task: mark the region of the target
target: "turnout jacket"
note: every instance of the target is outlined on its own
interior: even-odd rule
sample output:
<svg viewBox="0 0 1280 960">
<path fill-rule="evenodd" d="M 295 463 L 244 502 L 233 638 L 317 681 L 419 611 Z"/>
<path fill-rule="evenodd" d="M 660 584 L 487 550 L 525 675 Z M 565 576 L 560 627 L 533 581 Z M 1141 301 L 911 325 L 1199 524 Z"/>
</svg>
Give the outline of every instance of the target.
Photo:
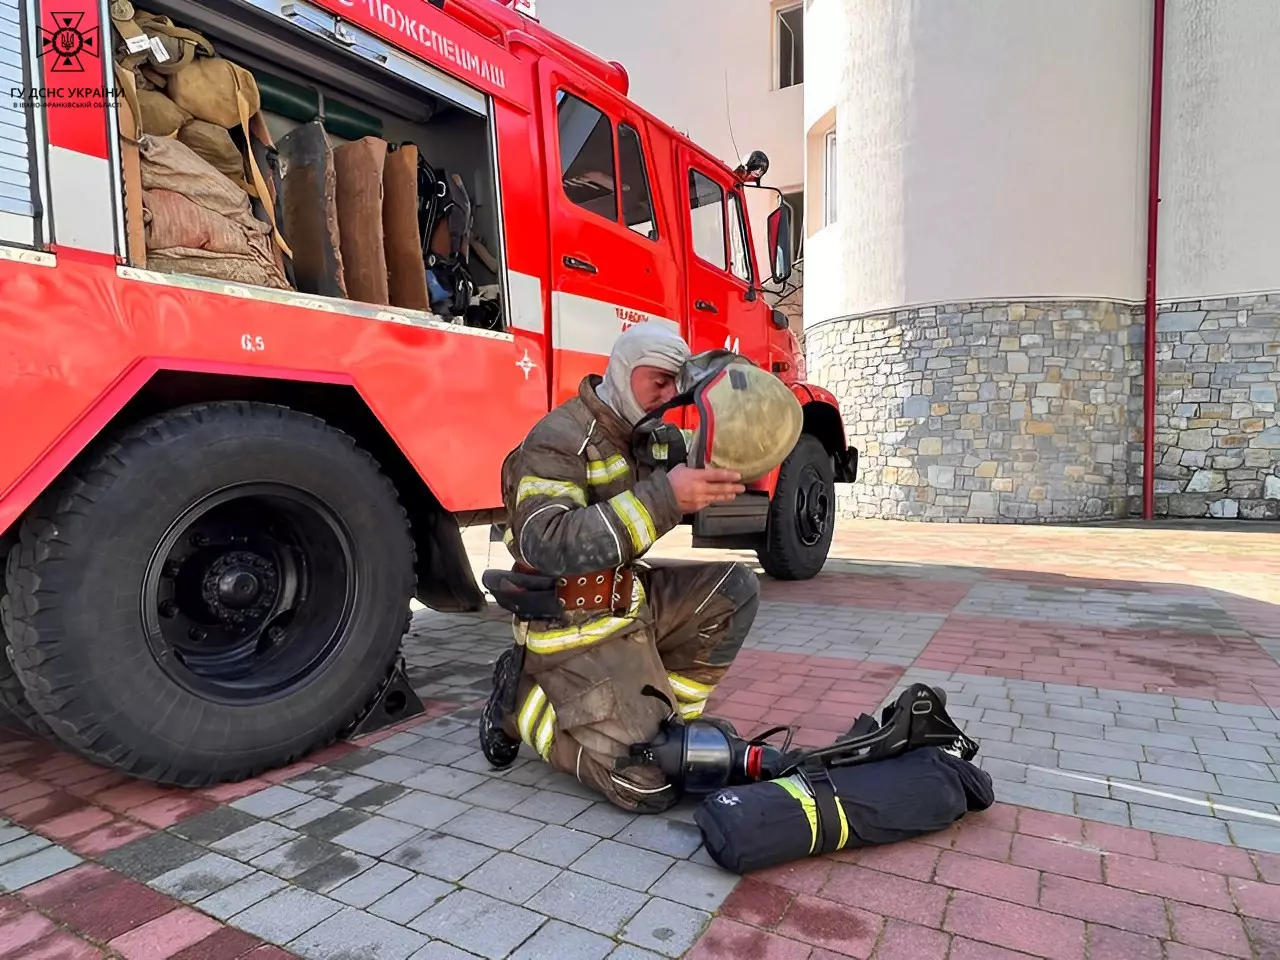
<svg viewBox="0 0 1280 960">
<path fill-rule="evenodd" d="M 679 524 L 683 515 L 664 470 L 650 470 L 637 463 L 632 451 L 631 429 L 594 391 L 603 378 L 590 374 L 580 382 L 578 395 L 549 412 L 532 429 L 522 444 L 508 455 L 502 467 L 502 490 L 509 525 L 504 539 L 514 559 L 544 575 L 559 578 L 628 568 L 647 552 L 654 542 Z M 589 612 L 568 612 L 567 620 L 590 618 Z"/>
</svg>

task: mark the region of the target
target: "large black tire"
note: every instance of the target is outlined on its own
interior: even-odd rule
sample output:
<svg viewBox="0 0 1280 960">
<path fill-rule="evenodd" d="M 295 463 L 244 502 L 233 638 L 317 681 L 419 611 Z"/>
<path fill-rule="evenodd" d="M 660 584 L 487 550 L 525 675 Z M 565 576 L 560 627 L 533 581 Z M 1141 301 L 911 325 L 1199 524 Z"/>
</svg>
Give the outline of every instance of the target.
<svg viewBox="0 0 1280 960">
<path fill-rule="evenodd" d="M 6 587 L 6 550 L 0 548 L 0 709 L 31 732 L 43 738 L 56 739 L 48 725 L 31 706 L 25 690 L 10 661 L 10 649 L 7 638 L 10 632 L 11 606 Z"/>
<path fill-rule="evenodd" d="M 803 433 L 781 468 L 774 496 L 770 503 L 764 548 L 757 551 L 757 557 L 765 573 L 778 580 L 806 580 L 815 577 L 822 569 L 828 556 L 834 532 L 835 510 L 835 483 L 832 457 L 817 438 Z"/>
<path fill-rule="evenodd" d="M 280 406 L 224 401 L 169 411 L 132 426 L 88 455 L 39 501 L 24 522 L 7 573 L 12 610 L 10 642 L 30 703 L 60 738 L 84 755 L 140 778 L 184 787 L 240 780 L 296 760 L 331 742 L 363 713 L 394 665 L 408 621 L 415 558 L 407 518 L 391 482 L 355 441 L 320 420 Z"/>
</svg>

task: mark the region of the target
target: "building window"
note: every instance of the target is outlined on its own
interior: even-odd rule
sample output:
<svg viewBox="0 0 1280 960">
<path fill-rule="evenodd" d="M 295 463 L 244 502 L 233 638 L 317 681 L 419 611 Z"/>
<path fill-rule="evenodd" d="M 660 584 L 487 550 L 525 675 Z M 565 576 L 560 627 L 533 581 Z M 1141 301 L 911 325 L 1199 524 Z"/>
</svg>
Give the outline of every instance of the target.
<svg viewBox="0 0 1280 960">
<path fill-rule="evenodd" d="M 777 10 L 776 22 L 778 77 L 778 88 L 782 89 L 803 83 L 804 75 L 804 16 L 803 3 Z"/>
<path fill-rule="evenodd" d="M 837 132 L 833 129 L 826 134 L 824 141 L 823 198 L 824 208 L 824 226 L 834 223 L 837 218 L 836 194 L 837 178 Z"/>
</svg>

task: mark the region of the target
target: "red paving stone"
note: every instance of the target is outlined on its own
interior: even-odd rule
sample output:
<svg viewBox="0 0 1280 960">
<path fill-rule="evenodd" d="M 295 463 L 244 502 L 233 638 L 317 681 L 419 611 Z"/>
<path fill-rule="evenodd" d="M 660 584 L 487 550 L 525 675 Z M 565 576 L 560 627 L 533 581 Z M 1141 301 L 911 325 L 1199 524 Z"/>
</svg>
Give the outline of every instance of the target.
<svg viewBox="0 0 1280 960">
<path fill-rule="evenodd" d="M 753 736 L 777 725 L 791 725 L 794 732 L 794 745 L 814 746 L 830 744 L 848 729 L 861 713 L 876 709 L 904 673 L 903 667 L 869 661 L 857 661 L 758 651 L 742 651 L 708 703 L 707 712 L 734 722 L 743 735 Z"/>
<path fill-rule="evenodd" d="M 1169 694 L 1242 703 L 1280 706 L 1280 666 L 1254 641 L 1243 636 L 1193 635 L 1173 630 L 1101 628 L 951 614 L 936 633 L 916 663 L 917 667 L 1027 680 L 1099 687 L 1114 690 Z"/>
<path fill-rule="evenodd" d="M 766 579 L 761 581 L 761 599 L 765 601 L 828 606 L 843 606 L 906 613 L 949 614 L 971 589 L 973 584 L 968 581 L 946 580 L 853 573 L 823 573 L 808 581 L 788 582 Z"/>
</svg>

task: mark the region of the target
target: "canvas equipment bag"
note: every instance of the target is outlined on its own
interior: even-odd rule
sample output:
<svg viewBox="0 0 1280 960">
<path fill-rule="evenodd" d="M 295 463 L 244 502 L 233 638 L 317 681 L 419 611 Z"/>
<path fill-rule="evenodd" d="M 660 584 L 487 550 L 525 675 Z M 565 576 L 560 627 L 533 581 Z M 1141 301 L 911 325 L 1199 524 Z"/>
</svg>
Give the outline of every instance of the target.
<svg viewBox="0 0 1280 960">
<path fill-rule="evenodd" d="M 111 23 L 124 44 L 125 54 L 116 61 L 116 75 L 131 74 L 121 82 L 130 106 L 138 117 L 137 127 L 145 133 L 172 137 L 180 131 L 149 130 L 141 105 L 142 91 L 137 84 L 137 73 L 165 90 L 164 94 L 176 109 L 187 116 L 228 130 L 238 127 L 249 147 L 242 156 L 241 177 L 233 177 L 251 198 L 259 199 L 270 224 L 270 235 L 284 257 L 293 258 L 277 222 L 275 197 L 264 178 L 252 145 L 251 120 L 260 118 L 261 96 L 251 72 L 217 55 L 209 41 L 197 32 L 175 26 L 171 19 L 138 9 L 128 0 L 113 0 L 110 7 Z M 243 163 L 246 158 L 250 175 L 248 183 L 243 180 Z M 163 128 L 169 124 L 171 116 L 152 122 Z M 147 90 L 147 99 L 153 101 L 152 113 L 158 112 L 151 95 L 159 91 Z M 229 155 L 215 154 L 218 159 L 229 161 Z M 255 125 L 265 132 L 265 125 Z"/>
</svg>

